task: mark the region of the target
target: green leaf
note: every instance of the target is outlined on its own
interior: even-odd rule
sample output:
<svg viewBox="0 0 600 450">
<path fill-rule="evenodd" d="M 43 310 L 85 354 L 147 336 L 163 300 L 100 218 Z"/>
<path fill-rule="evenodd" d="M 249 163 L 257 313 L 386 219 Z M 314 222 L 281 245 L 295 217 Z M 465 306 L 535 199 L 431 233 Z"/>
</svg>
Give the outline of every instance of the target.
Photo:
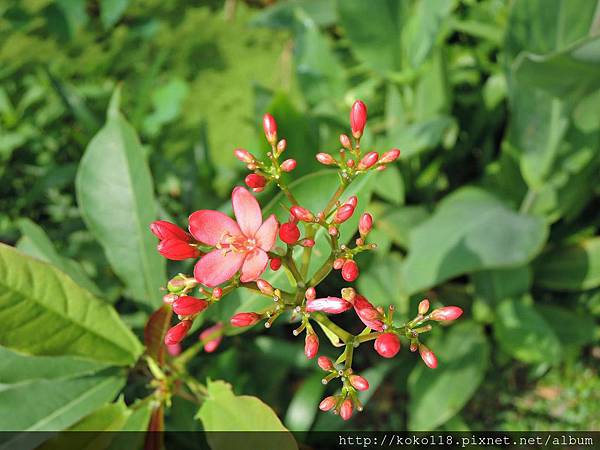
<svg viewBox="0 0 600 450">
<path fill-rule="evenodd" d="M 318 372 L 305 379 L 295 393 L 288 407 L 284 421 L 288 429 L 296 431 L 308 431 L 310 428 L 319 410 L 318 406 L 323 397 L 325 387 L 322 382 L 323 374 Z"/>
<path fill-rule="evenodd" d="M 100 301 L 51 265 L 26 256 L 11 247 L 0 244 L 0 324 L 0 345 L 32 355 L 52 355 L 75 356 L 96 361 L 122 365 L 132 365 L 142 352 L 142 346 L 130 330 L 123 324 L 113 307 Z"/>
<path fill-rule="evenodd" d="M 390 237 L 394 243 L 406 249 L 409 243 L 409 236 L 412 229 L 428 218 L 428 212 L 423 206 L 406 206 L 399 208 L 393 207 L 389 209 L 380 217 L 375 216 L 375 229 L 380 230 Z"/>
<path fill-rule="evenodd" d="M 114 399 L 117 394 L 125 384 L 126 379 L 124 371 L 110 369 L 91 375 L 65 379 L 40 379 L 4 385 L 0 391 L 0 429 L 6 431 L 18 430 L 23 431 L 53 431 L 65 429 L 92 412 L 102 405 Z M 7 443 L 4 448 L 12 448 Z"/>
<path fill-rule="evenodd" d="M 471 276 L 475 290 L 476 295 L 484 298 L 491 303 L 496 304 L 505 299 L 511 297 L 519 296 L 529 291 L 532 283 L 532 274 L 529 266 L 518 267 L 505 269 L 487 270 L 474 273 Z"/>
<path fill-rule="evenodd" d="M 556 363 L 561 359 L 561 344 L 553 330 L 539 313 L 533 305 L 520 299 L 507 299 L 500 303 L 497 308 L 496 320 L 494 324 L 494 333 L 501 348 L 510 355 L 526 363 L 539 363 L 543 362 Z"/>
<path fill-rule="evenodd" d="M 518 82 L 547 91 L 552 95 L 563 99 L 570 97 L 580 98 L 591 93 L 600 87 L 600 37 L 592 37 L 563 50 L 546 55 L 541 55 L 529 53 L 524 53 L 515 63 L 514 74 Z"/>
<path fill-rule="evenodd" d="M 439 145 L 442 141 L 446 132 L 455 124 L 455 119 L 449 116 L 442 115 L 433 117 L 420 122 L 414 123 L 405 127 L 399 127 L 393 130 L 390 135 L 386 140 L 387 146 L 392 147 L 396 147 L 401 149 L 403 158 L 409 158 L 418 155 Z"/>
<path fill-rule="evenodd" d="M 382 172 L 379 176 L 374 191 L 377 195 L 395 205 L 400 205 L 404 203 L 405 197 L 405 193 L 404 182 L 400 171 L 397 166 L 392 165 Z"/>
<path fill-rule="evenodd" d="M 577 291 L 590 289 L 600 286 L 600 237 L 594 237 L 573 245 L 558 247 L 540 256 L 535 265 L 535 284 L 545 288 L 561 291 Z"/>
<path fill-rule="evenodd" d="M 153 191 L 152 179 L 144 151 L 134 130 L 118 111 L 118 89 L 113 97 L 112 109 L 109 113 L 106 124 L 95 136 L 89 144 L 79 166 L 76 181 L 77 198 L 82 215 L 88 227 L 102 246 L 113 269 L 129 289 L 129 295 L 141 302 L 151 305 L 159 306 L 161 299 L 160 287 L 165 284 L 165 260 L 156 251 L 156 240 L 149 230 L 149 226 L 156 218 L 156 207 Z"/>
<path fill-rule="evenodd" d="M 164 337 L 170 326 L 171 320 L 173 313 L 172 308 L 169 304 L 164 304 L 154 312 L 148 319 L 144 328 L 144 342 L 147 354 L 157 362 L 162 367 L 165 358 L 166 346 L 164 343 Z"/>
<path fill-rule="evenodd" d="M 514 267 L 525 264 L 539 252 L 546 241 L 547 229 L 543 220 L 512 211 L 491 194 L 477 188 L 467 187 L 458 190 L 446 197 L 438 206 L 435 213 L 430 218 L 414 228 L 410 236 L 409 253 L 403 264 L 403 279 L 408 293 L 415 293 L 427 289 L 455 276 L 486 269 Z"/>
<path fill-rule="evenodd" d="M 597 325 L 591 315 L 573 311 L 564 307 L 552 305 L 540 305 L 537 310 L 554 331 L 561 343 L 565 346 L 582 346 L 593 342 L 596 336 Z"/>
<path fill-rule="evenodd" d="M 455 325 L 432 342 L 427 342 L 426 345 L 433 350 L 438 358 L 438 369 L 430 369 L 420 362 L 412 371 L 408 380 L 408 391 L 410 395 L 408 429 L 414 431 L 431 431 L 443 424 L 457 414 L 473 395 L 482 381 L 489 362 L 490 349 L 482 329 L 474 323 L 466 321 Z"/>
<path fill-rule="evenodd" d="M 389 254 L 381 257 L 377 257 L 367 266 L 365 270 L 358 279 L 358 285 L 360 292 L 376 305 L 381 305 L 394 304 L 398 309 L 400 314 L 406 314 L 408 311 L 408 298 L 404 293 L 401 274 L 403 261 L 399 253 L 393 252 Z"/>
<path fill-rule="evenodd" d="M 29 255 L 50 263 L 68 275 L 78 284 L 85 289 L 89 290 L 93 294 L 97 296 L 101 296 L 101 292 L 97 285 L 90 279 L 83 269 L 80 264 L 75 261 L 60 255 L 57 251 L 52 242 L 41 227 L 30 220 L 25 218 L 19 220 L 18 225 L 23 236 L 18 242 L 16 247 L 23 252 Z"/>
<path fill-rule="evenodd" d="M 408 3 L 391 0 L 371 0 L 367 2 L 362 0 L 346 0 L 338 2 L 338 11 L 340 22 L 350 42 L 352 50 L 357 56 L 361 60 L 373 70 L 382 74 L 400 70 L 402 53 L 401 44 L 401 35 L 404 18 L 407 13 Z"/>
<path fill-rule="evenodd" d="M 300 8 L 304 14 L 309 16 L 311 20 L 321 27 L 327 27 L 335 24 L 337 20 L 336 0 L 289 0 L 287 1 L 279 1 L 264 9 L 260 10 L 252 19 L 250 23 L 257 26 L 266 26 L 274 28 L 293 28 L 295 20 L 295 12 Z"/>
<path fill-rule="evenodd" d="M 207 440 L 213 450 L 236 448 L 275 448 L 283 450 L 298 448 L 293 436 L 286 429 L 271 408 L 256 397 L 248 396 L 236 396 L 232 391 L 231 385 L 222 381 L 209 381 L 207 385 L 208 396 L 200 408 L 197 417 L 201 420 L 205 430 L 209 432 L 214 431 L 270 431 L 279 432 L 275 434 L 259 433 L 253 435 L 232 433 L 214 433 L 207 435 Z"/>
<path fill-rule="evenodd" d="M 128 6 L 130 0 L 100 0 L 100 15 L 102 23 L 105 29 L 110 28 L 117 23 L 124 13 Z"/>
</svg>

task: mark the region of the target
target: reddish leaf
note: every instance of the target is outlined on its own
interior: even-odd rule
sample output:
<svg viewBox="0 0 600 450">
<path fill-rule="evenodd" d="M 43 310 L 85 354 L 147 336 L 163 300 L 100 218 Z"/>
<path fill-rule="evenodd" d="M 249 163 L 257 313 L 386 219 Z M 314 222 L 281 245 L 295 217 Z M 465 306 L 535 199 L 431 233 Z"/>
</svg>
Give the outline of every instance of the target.
<svg viewBox="0 0 600 450">
<path fill-rule="evenodd" d="M 164 304 L 154 312 L 147 321 L 144 331 L 144 340 L 147 350 L 148 355 L 157 361 L 161 367 L 164 363 L 166 348 L 164 341 L 164 336 L 169 328 L 172 315 L 172 305 Z"/>
</svg>

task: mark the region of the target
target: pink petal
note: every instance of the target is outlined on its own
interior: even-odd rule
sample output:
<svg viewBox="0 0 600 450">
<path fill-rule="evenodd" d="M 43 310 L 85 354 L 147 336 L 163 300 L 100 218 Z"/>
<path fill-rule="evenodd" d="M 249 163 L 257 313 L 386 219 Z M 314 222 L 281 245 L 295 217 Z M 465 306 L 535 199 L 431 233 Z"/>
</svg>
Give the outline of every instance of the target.
<svg viewBox="0 0 600 450">
<path fill-rule="evenodd" d="M 256 233 L 255 237 L 257 245 L 265 251 L 270 251 L 274 244 L 276 239 L 278 227 L 278 223 L 275 215 L 271 215 L 260 227 Z"/>
<path fill-rule="evenodd" d="M 200 210 L 193 213 L 189 216 L 189 230 L 196 240 L 206 244 L 214 246 L 226 232 L 233 236 L 241 235 L 241 231 L 236 222 L 231 218 L 222 212 L 210 210 Z"/>
<path fill-rule="evenodd" d="M 214 287 L 232 278 L 240 269 L 244 261 L 245 253 L 231 252 L 224 254 L 222 250 L 214 250 L 199 260 L 196 264 L 194 271 L 194 276 L 198 282 L 209 287 Z"/>
<path fill-rule="evenodd" d="M 255 198 L 249 191 L 242 187 L 235 187 L 232 193 L 232 203 L 237 221 L 244 235 L 248 237 L 253 237 L 261 225 L 262 223 L 262 215 L 260 207 L 257 200 Z"/>
<path fill-rule="evenodd" d="M 249 253 L 248 253 L 242 267 L 242 271 L 240 279 L 242 282 L 246 282 L 253 281 L 257 280 L 260 276 L 265 270 L 268 262 L 268 257 L 266 252 L 260 249 L 255 249 Z"/>
</svg>

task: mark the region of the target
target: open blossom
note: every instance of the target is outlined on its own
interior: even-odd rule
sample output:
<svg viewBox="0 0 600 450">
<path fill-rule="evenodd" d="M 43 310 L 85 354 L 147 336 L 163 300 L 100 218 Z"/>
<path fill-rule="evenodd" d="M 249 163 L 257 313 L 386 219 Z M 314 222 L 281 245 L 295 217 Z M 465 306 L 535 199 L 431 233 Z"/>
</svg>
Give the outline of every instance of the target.
<svg viewBox="0 0 600 450">
<path fill-rule="evenodd" d="M 244 282 L 255 281 L 264 271 L 268 263 L 268 257 L 267 252 L 271 250 L 275 242 L 278 226 L 275 216 L 271 215 L 267 220 L 263 222 L 261 209 L 257 201 L 248 190 L 237 186 L 232 193 L 232 203 L 237 222 L 222 212 L 210 210 L 202 210 L 194 212 L 189 219 L 189 227 L 191 234 L 199 241 L 216 248 L 200 259 L 194 268 L 194 276 L 198 282 L 210 287 L 216 286 L 232 278 L 241 269 L 240 281 Z"/>
</svg>

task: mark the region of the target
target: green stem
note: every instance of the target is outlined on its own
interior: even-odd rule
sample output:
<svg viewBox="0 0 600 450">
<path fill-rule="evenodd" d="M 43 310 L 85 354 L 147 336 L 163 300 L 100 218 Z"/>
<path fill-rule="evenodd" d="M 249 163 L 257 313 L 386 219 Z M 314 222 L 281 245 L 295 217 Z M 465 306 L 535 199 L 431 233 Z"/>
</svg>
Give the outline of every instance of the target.
<svg viewBox="0 0 600 450">
<path fill-rule="evenodd" d="M 350 340 L 352 341 L 346 343 L 346 347 L 345 354 L 346 352 L 345 368 L 349 370 L 352 366 L 354 349 L 355 349 L 354 344 L 354 340 Z"/>
<path fill-rule="evenodd" d="M 359 344 L 373 340 L 383 334 L 383 332 L 371 332 L 371 333 L 364 335 L 360 335 L 355 338 L 355 342 Z"/>
<path fill-rule="evenodd" d="M 304 280 L 295 263 L 293 258 L 292 251 L 293 251 L 291 247 L 289 247 L 287 252 L 283 259 L 283 261 L 287 268 L 289 269 L 297 284 L 304 286 Z"/>
<path fill-rule="evenodd" d="M 323 326 L 333 332 L 337 336 L 345 343 L 351 341 L 354 337 L 352 334 L 337 325 L 333 322 L 324 314 L 320 312 L 311 312 L 311 318 L 315 320 Z"/>
<path fill-rule="evenodd" d="M 526 194 L 523 200 L 519 210 L 520 213 L 527 213 L 533 205 L 535 201 L 537 196 L 537 192 L 533 191 L 534 190 L 529 189 Z"/>
<path fill-rule="evenodd" d="M 307 276 L 312 252 L 312 247 L 305 247 L 303 251 L 300 272 L 304 280 Z M 310 239 L 314 239 L 316 232 L 316 228 L 312 225 L 306 224 L 306 238 Z"/>
</svg>

